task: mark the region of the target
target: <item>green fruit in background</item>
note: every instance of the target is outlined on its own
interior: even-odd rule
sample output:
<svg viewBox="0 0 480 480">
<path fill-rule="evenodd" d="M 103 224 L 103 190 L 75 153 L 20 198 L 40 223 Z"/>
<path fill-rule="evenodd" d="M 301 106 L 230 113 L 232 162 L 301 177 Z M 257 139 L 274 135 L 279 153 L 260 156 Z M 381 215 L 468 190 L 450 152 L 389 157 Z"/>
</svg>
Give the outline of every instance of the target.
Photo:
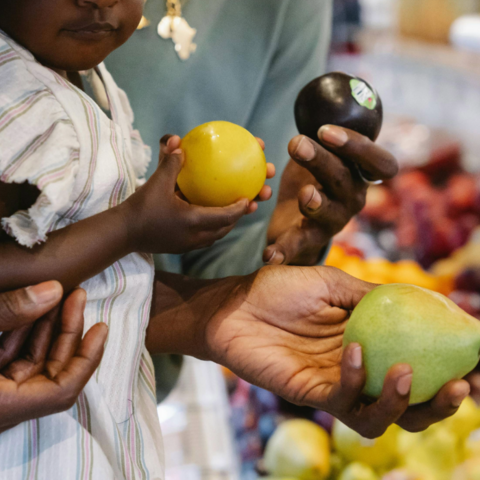
<svg viewBox="0 0 480 480">
<path fill-rule="evenodd" d="M 330 440 L 327 432 L 313 422 L 301 419 L 287 420 L 279 426 L 268 442 L 265 450 L 264 465 L 270 475 L 276 477 L 292 477 L 302 480 L 323 480 L 327 478 L 330 468 Z"/>
<path fill-rule="evenodd" d="M 394 466 L 398 458 L 397 449 L 397 436 L 401 429 L 396 424 L 388 428 L 384 435 L 374 440 L 367 439 L 362 436 L 339 421 L 335 420 L 332 433 L 332 439 L 335 450 L 338 454 L 348 462 L 359 462 L 367 465 L 375 469 L 380 469 L 385 470 Z"/>
<path fill-rule="evenodd" d="M 358 462 L 348 465 L 347 467 L 342 473 L 337 480 L 379 480 L 379 478 L 374 471 L 374 470 L 367 465 Z"/>
<path fill-rule="evenodd" d="M 394 365 L 400 363 L 410 364 L 413 369 L 413 380 L 410 400 L 410 404 L 426 402 L 434 397 L 441 387 L 453 379 L 461 379 L 478 364 L 480 345 L 480 322 L 466 313 L 449 299 L 438 293 L 414 286 L 403 284 L 392 284 L 378 287 L 365 296 L 354 310 L 347 325 L 344 337 L 344 347 L 353 342 L 359 343 L 362 347 L 367 379 L 364 393 L 376 399 L 380 396 L 387 371 Z"/>
</svg>

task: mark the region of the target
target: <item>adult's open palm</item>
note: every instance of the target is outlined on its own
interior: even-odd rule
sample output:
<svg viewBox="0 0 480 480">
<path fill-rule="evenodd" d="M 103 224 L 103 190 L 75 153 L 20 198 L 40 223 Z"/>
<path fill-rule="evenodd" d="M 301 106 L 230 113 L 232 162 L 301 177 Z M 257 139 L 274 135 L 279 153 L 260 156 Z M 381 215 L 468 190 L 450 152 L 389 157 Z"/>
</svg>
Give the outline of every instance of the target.
<svg viewBox="0 0 480 480">
<path fill-rule="evenodd" d="M 365 294 L 376 286 L 355 279 L 336 269 L 325 267 L 266 267 L 250 277 L 241 292 L 219 310 L 207 327 L 206 340 L 213 358 L 250 382 L 270 390 L 291 402 L 316 408 L 329 412 L 366 437 L 376 437 L 382 434 L 389 425 L 396 422 L 406 429 L 414 431 L 425 429 L 431 424 L 453 414 L 468 393 L 468 386 L 465 381 L 449 382 L 430 403 L 408 408 L 412 371 L 409 365 L 395 365 L 388 373 L 381 398 L 374 402 L 362 397 L 365 378 L 360 345 L 352 344 L 342 353 L 342 338 L 350 313 Z"/>
</svg>

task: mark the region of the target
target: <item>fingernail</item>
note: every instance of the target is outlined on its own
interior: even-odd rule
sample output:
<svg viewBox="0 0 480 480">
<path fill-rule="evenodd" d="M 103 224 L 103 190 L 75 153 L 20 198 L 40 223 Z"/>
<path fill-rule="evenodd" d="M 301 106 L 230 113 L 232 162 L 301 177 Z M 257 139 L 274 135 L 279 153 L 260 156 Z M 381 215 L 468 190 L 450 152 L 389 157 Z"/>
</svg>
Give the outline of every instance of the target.
<svg viewBox="0 0 480 480">
<path fill-rule="evenodd" d="M 413 376 L 412 374 L 408 374 L 399 378 L 397 382 L 397 391 L 399 395 L 404 396 L 405 396 L 410 392 Z"/>
<path fill-rule="evenodd" d="M 363 361 L 362 356 L 362 350 L 361 346 L 356 346 L 356 347 L 352 349 L 350 356 L 350 362 L 352 367 L 356 369 L 360 369 L 362 366 Z"/>
<path fill-rule="evenodd" d="M 59 299 L 63 293 L 61 285 L 57 282 L 47 282 L 34 286 L 30 286 L 25 289 L 29 297 L 34 304 L 41 305 L 51 303 Z"/>
<path fill-rule="evenodd" d="M 312 210 L 316 210 L 320 207 L 322 203 L 322 199 L 320 194 L 319 193 L 316 189 L 317 188 L 313 188 L 313 193 L 311 199 L 307 202 L 306 207 L 307 209 Z"/>
<path fill-rule="evenodd" d="M 303 136 L 298 144 L 296 149 L 294 153 L 295 157 L 299 160 L 306 161 L 311 161 L 315 156 L 315 151 L 314 147 L 311 142 L 307 137 Z"/>
<path fill-rule="evenodd" d="M 455 409 L 456 408 L 460 407 L 463 402 L 469 394 L 470 393 L 470 389 L 469 388 L 465 388 L 464 391 L 457 394 L 452 401 L 452 405 Z"/>
<path fill-rule="evenodd" d="M 329 126 L 324 126 L 319 129 L 318 135 L 320 140 L 333 146 L 337 147 L 341 147 L 345 145 L 348 141 L 348 136 L 346 132 L 341 128 L 335 126 L 327 125 Z"/>
<path fill-rule="evenodd" d="M 283 253 L 276 251 L 274 257 L 271 258 L 269 262 L 270 264 L 279 265 L 283 264 L 285 260 L 285 257 Z"/>
<path fill-rule="evenodd" d="M 178 155 L 182 154 L 182 149 L 177 149 L 173 151 L 172 154 L 173 155 Z"/>
<path fill-rule="evenodd" d="M 266 259 L 266 263 L 270 263 L 274 258 L 276 255 L 277 251 L 275 250 L 274 250 L 271 255 L 270 255 L 268 259 Z"/>
</svg>

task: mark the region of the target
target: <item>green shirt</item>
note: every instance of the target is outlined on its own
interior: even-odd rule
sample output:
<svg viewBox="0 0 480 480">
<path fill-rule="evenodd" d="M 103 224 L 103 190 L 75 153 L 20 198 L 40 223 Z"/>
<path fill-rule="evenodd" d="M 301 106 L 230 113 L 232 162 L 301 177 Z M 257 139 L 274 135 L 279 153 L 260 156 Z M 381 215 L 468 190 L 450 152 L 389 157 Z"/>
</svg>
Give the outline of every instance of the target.
<svg viewBox="0 0 480 480">
<path fill-rule="evenodd" d="M 288 160 L 287 146 L 290 139 L 297 133 L 293 115 L 294 101 L 301 88 L 312 79 L 324 73 L 331 31 L 331 0 L 189 0 L 184 3 L 183 13 L 190 26 L 197 29 L 195 40 L 197 51 L 185 62 L 178 58 L 171 40 L 165 40 L 157 35 L 157 26 L 166 11 L 164 0 L 148 0 L 145 9 L 145 16 L 152 23 L 149 27 L 136 31 L 130 40 L 107 58 L 106 65 L 119 85 L 127 92 L 135 114 L 135 125 L 140 131 L 145 142 L 152 147 L 153 157 L 150 173 L 156 168 L 159 149 L 159 139 L 165 134 L 170 133 L 182 136 L 197 125 L 214 120 L 225 120 L 241 125 L 265 141 L 267 160 L 277 166 L 277 177 L 269 183 L 277 194 L 281 174 Z M 210 248 L 178 256 L 159 256 L 156 260 L 158 268 L 199 277 L 210 278 L 251 273 L 262 266 L 262 253 L 266 245 L 266 232 L 270 216 L 275 206 L 275 198 L 260 207 L 259 211 L 243 220 L 227 237 Z"/>
</svg>

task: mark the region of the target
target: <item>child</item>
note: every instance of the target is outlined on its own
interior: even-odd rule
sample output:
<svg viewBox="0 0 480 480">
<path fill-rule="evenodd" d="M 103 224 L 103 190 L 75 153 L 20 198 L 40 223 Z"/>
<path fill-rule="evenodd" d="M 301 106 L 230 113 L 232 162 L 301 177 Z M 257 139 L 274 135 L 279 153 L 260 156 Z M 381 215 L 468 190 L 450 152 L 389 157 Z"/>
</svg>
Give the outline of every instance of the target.
<svg viewBox="0 0 480 480">
<path fill-rule="evenodd" d="M 110 329 L 102 363 L 72 409 L 63 413 L 23 423 L 3 434 L 0 449 L 0 478 L 62 478 L 162 478 L 161 437 L 158 424 L 151 360 L 145 348 L 145 331 L 148 324 L 154 271 L 150 253 L 177 253 L 210 245 L 228 233 L 243 215 L 255 210 L 256 204 L 245 199 L 225 208 L 204 208 L 190 205 L 175 194 L 176 178 L 181 168 L 182 156 L 179 137 L 163 137 L 161 148 L 160 165 L 155 175 L 145 185 L 142 179 L 149 161 L 149 151 L 132 127 L 132 113 L 125 95 L 116 85 L 101 63 L 108 54 L 123 43 L 135 30 L 141 18 L 143 0 L 0 0 L 0 216 L 7 235 L 0 247 L 0 290 L 3 291 L 53 278 L 59 280 L 67 291 L 82 283 L 88 295 L 85 317 L 85 329 L 103 321 Z M 272 192 L 265 186 L 259 199 L 267 200 Z"/>
</svg>

